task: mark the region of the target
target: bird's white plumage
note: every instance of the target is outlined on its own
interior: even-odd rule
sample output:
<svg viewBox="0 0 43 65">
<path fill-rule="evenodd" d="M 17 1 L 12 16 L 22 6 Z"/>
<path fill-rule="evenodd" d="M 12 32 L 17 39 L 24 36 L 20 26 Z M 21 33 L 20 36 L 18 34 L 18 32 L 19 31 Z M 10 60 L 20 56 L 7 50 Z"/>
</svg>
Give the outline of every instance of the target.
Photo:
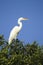
<svg viewBox="0 0 43 65">
<path fill-rule="evenodd" d="M 11 30 L 9 39 L 9 43 L 11 43 L 11 42 L 14 38 L 15 40 L 17 35 L 18 31 L 17 33 L 18 27 L 17 26 L 15 27 Z M 15 32 L 16 32 L 16 33 L 15 34 Z"/>
<path fill-rule="evenodd" d="M 28 19 L 22 17 L 18 19 L 18 22 L 19 26 L 16 26 L 11 30 L 8 42 L 10 44 L 11 43 L 14 38 L 15 40 L 22 27 L 22 25 L 21 21 L 23 20 L 27 20 Z"/>
</svg>

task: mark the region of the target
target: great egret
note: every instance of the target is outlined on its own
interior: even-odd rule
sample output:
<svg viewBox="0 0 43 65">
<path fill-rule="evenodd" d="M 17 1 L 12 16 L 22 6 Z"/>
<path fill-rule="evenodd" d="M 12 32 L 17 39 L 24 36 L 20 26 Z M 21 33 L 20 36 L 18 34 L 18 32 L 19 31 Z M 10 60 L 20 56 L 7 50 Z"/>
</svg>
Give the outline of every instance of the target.
<svg viewBox="0 0 43 65">
<path fill-rule="evenodd" d="M 16 38 L 22 27 L 22 22 L 20 21 L 25 20 L 29 20 L 26 18 L 20 17 L 18 20 L 18 26 L 16 26 L 11 30 L 8 42 L 10 44 L 14 38 L 16 41 Z"/>
</svg>

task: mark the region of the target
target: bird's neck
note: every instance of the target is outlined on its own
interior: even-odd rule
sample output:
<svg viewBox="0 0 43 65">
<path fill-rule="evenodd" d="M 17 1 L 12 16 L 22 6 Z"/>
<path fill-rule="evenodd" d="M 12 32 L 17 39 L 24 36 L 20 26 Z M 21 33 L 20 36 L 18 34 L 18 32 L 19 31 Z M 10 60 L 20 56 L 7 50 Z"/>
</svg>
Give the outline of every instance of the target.
<svg viewBox="0 0 43 65">
<path fill-rule="evenodd" d="M 18 23 L 20 30 L 22 27 L 22 23 L 19 19 L 18 21 Z"/>
</svg>

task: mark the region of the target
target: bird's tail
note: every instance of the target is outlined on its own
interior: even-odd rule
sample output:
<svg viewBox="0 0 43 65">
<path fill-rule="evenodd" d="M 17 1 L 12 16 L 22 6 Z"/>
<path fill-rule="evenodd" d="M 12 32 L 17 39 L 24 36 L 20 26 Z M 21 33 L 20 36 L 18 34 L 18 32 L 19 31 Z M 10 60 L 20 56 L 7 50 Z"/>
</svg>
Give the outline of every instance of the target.
<svg viewBox="0 0 43 65">
<path fill-rule="evenodd" d="M 11 44 L 12 40 L 10 38 L 8 41 L 9 46 Z"/>
</svg>

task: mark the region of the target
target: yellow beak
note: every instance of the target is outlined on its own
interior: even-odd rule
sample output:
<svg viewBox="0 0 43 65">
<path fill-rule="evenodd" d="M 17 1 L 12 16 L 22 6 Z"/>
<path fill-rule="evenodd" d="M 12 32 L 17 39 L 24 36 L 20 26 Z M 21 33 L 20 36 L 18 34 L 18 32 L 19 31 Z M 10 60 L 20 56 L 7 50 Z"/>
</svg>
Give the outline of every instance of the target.
<svg viewBox="0 0 43 65">
<path fill-rule="evenodd" d="M 28 20 L 28 18 L 23 18 L 23 20 Z"/>
</svg>

